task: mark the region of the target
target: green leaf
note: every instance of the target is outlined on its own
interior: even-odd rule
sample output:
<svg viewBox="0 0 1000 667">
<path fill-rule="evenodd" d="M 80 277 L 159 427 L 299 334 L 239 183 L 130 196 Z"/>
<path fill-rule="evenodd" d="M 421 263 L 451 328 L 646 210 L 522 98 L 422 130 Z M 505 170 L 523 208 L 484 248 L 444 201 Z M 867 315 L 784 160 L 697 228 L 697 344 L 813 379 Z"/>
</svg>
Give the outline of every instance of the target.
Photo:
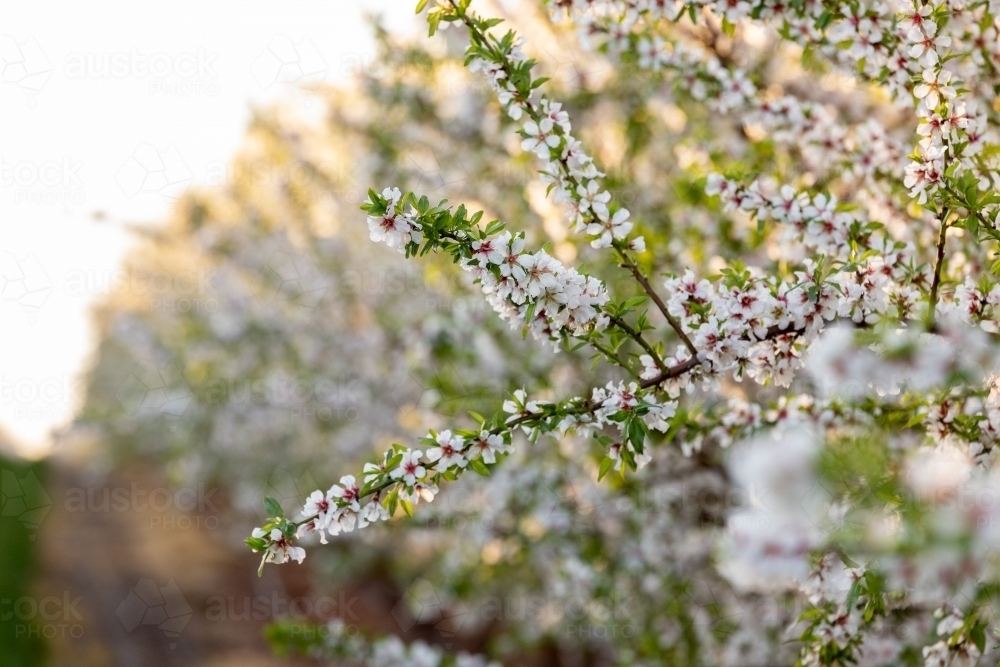
<svg viewBox="0 0 1000 667">
<path fill-rule="evenodd" d="M 849 557 L 846 553 L 840 552 L 839 556 L 841 560 L 847 567 L 854 568 L 860 568 L 859 564 Z"/>
<path fill-rule="evenodd" d="M 399 503 L 408 517 L 413 517 L 413 509 L 412 504 L 408 501 L 400 499 Z"/>
<path fill-rule="evenodd" d="M 639 295 L 630 298 L 625 301 L 622 306 L 623 309 L 629 309 L 639 305 L 643 303 L 647 300 L 647 296 L 643 295 Z"/>
<path fill-rule="evenodd" d="M 282 508 L 278 501 L 272 497 L 268 496 L 264 496 L 264 507 L 269 517 L 276 517 L 280 518 L 285 516 Z"/>
<path fill-rule="evenodd" d="M 477 458 L 470 461 L 469 464 L 471 469 L 478 474 L 482 476 L 488 477 L 490 476 L 490 472 L 488 468 L 482 460 Z"/>
<path fill-rule="evenodd" d="M 598 476 L 598 481 L 601 481 L 606 474 L 611 470 L 614 465 L 615 461 L 609 456 L 605 456 L 600 466 Z"/>
<path fill-rule="evenodd" d="M 487 237 L 498 233 L 505 227 L 505 223 L 498 220 L 494 220 L 487 225 L 486 231 Z"/>
<path fill-rule="evenodd" d="M 626 467 L 634 472 L 637 468 L 633 453 L 629 448 L 621 447 L 621 454 L 622 464 L 621 473 L 624 478 L 625 472 Z"/>
<path fill-rule="evenodd" d="M 429 0 L 419 0 L 417 5 L 416 8 L 415 13 L 418 14 L 424 9 L 428 1 Z"/>
<path fill-rule="evenodd" d="M 399 488 L 397 485 L 386 499 L 385 506 L 390 517 L 394 516 L 399 500 Z"/>
<path fill-rule="evenodd" d="M 848 592 L 846 603 L 846 609 L 850 612 L 854 607 L 860 595 L 860 586 L 863 579 L 859 578 L 852 583 Z"/>
<path fill-rule="evenodd" d="M 639 418 L 635 418 L 628 424 L 628 438 L 637 453 L 642 454 L 645 436 L 645 426 L 643 421 Z"/>
<path fill-rule="evenodd" d="M 985 650 L 985 639 L 984 626 L 981 622 L 977 622 L 971 629 L 970 634 L 970 638 L 982 654 Z"/>
<path fill-rule="evenodd" d="M 266 542 L 263 538 L 253 537 L 249 537 L 244 540 L 245 544 L 255 552 L 259 552 L 265 550 L 267 545 Z"/>
</svg>

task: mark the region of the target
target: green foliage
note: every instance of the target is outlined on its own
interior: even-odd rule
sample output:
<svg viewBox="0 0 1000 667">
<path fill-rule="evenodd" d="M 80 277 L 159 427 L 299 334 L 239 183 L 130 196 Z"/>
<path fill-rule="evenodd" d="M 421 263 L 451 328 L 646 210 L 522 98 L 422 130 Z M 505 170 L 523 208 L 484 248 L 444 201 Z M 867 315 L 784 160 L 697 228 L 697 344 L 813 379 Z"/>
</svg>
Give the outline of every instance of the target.
<svg viewBox="0 0 1000 667">
<path fill-rule="evenodd" d="M 16 601 L 32 594 L 31 583 L 37 568 L 35 536 L 30 528 L 16 516 L 0 515 L 0 600 L 4 603 L 0 618 L 0 667 L 43 667 L 46 663 L 46 648 L 38 618 L 20 618 L 13 612 Z M 34 474 L 45 483 L 45 465 L 40 463 L 24 463 L 0 454 L 0 469 L 7 475 L 13 474 L 16 479 L 22 479 L 29 474 Z"/>
</svg>

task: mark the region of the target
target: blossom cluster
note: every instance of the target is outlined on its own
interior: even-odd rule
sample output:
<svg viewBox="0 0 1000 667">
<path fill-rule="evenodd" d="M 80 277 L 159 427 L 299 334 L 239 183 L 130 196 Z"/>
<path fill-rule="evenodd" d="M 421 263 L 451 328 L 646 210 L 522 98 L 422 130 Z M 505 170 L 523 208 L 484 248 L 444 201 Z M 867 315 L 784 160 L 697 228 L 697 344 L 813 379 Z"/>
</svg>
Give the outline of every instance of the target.
<svg viewBox="0 0 1000 667">
<path fill-rule="evenodd" d="M 989 171 L 977 157 L 995 135 L 975 102 L 957 99 L 956 77 L 975 82 L 993 79 L 990 68 L 1000 52 L 996 28 L 992 27 L 982 5 L 957 12 L 945 1 L 918 5 L 902 2 L 895 13 L 883 3 L 839 14 L 818 4 L 789 7 L 743 2 L 726 4 L 719 13 L 733 24 L 757 14 L 768 23 L 778 25 L 789 38 L 861 64 L 871 79 L 882 80 L 902 104 L 912 100 L 922 120 L 918 130 L 921 137 L 915 160 L 906 166 L 905 182 L 914 198 L 926 203 L 926 190 L 938 188 L 949 164 L 974 172 L 985 190 L 991 182 Z M 849 147 L 856 157 L 850 167 L 861 171 L 879 169 L 891 173 L 903 154 L 895 143 L 882 140 L 885 134 L 872 119 L 866 123 L 864 133 L 881 139 L 870 143 L 861 135 L 845 146 L 845 133 L 821 107 L 786 96 L 778 100 L 755 99 L 756 87 L 740 70 L 723 68 L 713 56 L 703 60 L 679 44 L 673 49 L 651 28 L 663 17 L 675 22 L 687 4 L 653 3 L 613 0 L 583 4 L 567 3 L 572 17 L 585 35 L 604 35 L 607 44 L 617 52 L 630 51 L 640 67 L 676 69 L 693 95 L 722 111 L 748 107 L 757 109 L 763 123 L 779 140 L 786 124 L 791 135 L 814 147 L 804 155 L 816 165 Z M 773 109 L 791 111 L 787 119 L 771 118 Z M 706 94 L 706 82 L 714 87 L 711 95 Z"/>
<path fill-rule="evenodd" d="M 877 174 L 901 177 L 907 161 L 905 145 L 889 133 L 876 118 L 870 118 L 853 126 L 844 123 L 825 105 L 787 94 L 776 97 L 758 88 L 744 69 L 732 64 L 723 65 L 717 56 L 683 43 L 668 44 L 657 38 L 653 40 L 641 39 L 635 46 L 637 64 L 643 69 L 668 70 L 674 74 L 678 90 L 722 114 L 737 114 L 746 124 L 759 126 L 771 141 L 800 150 L 806 166 L 820 173 L 840 172 L 854 179 L 861 179 L 869 186 L 878 187 Z"/>
<path fill-rule="evenodd" d="M 543 250 L 533 253 L 525 251 L 524 234 L 513 235 L 507 231 L 479 236 L 459 229 L 453 238 L 465 255 L 460 264 L 481 286 L 494 310 L 515 329 L 527 327 L 537 339 L 560 341 L 566 336 L 579 336 L 607 326 L 607 318 L 600 312 L 610 299 L 604 284 L 567 266 Z M 372 241 L 383 242 L 403 253 L 407 248 L 415 249 L 423 240 L 423 225 L 427 224 L 416 210 L 402 211 L 402 196 L 398 188 L 385 188 L 380 199 L 377 195 L 366 204 L 375 213 L 367 216 Z"/>
<path fill-rule="evenodd" d="M 327 544 L 326 537 L 354 531 L 391 518 L 399 505 L 409 514 L 420 501 L 431 502 L 439 492 L 438 482 L 443 479 L 454 479 L 468 468 L 485 475 L 489 474 L 486 464 L 496 464 L 498 454 L 512 453 L 510 429 L 500 426 L 493 429 L 484 429 L 477 433 L 444 431 L 429 433 L 424 440 L 430 446 L 425 450 L 396 446 L 385 452 L 380 461 L 365 463 L 361 482 L 353 475 L 346 475 L 326 491 L 318 490 L 312 492 L 303 505 L 300 518 L 294 522 L 284 518 L 279 508 L 272 504 L 267 508 L 276 515 L 275 528 L 270 525 L 255 529 L 247 544 L 257 552 L 263 552 L 262 563 L 283 563 L 293 559 L 300 562 L 305 558 L 305 550 L 293 544 L 293 540 L 317 533 L 322 544 Z M 507 409 L 519 413 L 514 403 L 508 402 Z"/>
<path fill-rule="evenodd" d="M 755 18 L 786 38 L 801 45 L 820 49 L 834 63 L 857 70 L 870 79 L 883 82 L 894 95 L 902 96 L 913 87 L 913 76 L 929 65 L 937 64 L 948 47 L 960 45 L 968 49 L 967 59 L 978 69 L 999 56 L 996 33 L 984 20 L 988 15 L 981 4 L 970 10 L 961 4 L 940 1 L 925 3 L 897 2 L 839 6 L 811 2 L 787 6 L 773 0 L 730 2 L 707 0 L 690 3 L 678 2 L 646 2 L 642 0 L 598 0 L 585 2 L 548 2 L 557 19 L 567 14 L 583 35 L 613 50 L 624 51 L 638 41 L 647 47 L 656 41 L 648 36 L 663 19 L 678 23 L 691 8 L 708 10 L 706 15 L 725 20 L 731 27 Z M 690 11 L 691 20 L 697 20 L 698 12 Z"/>
<path fill-rule="evenodd" d="M 596 248 L 607 248 L 617 243 L 640 252 L 646 248 L 641 236 L 626 241 L 633 227 L 629 211 L 611 202 L 611 195 L 603 186 L 601 179 L 605 174 L 598 170 L 593 158 L 587 154 L 581 142 L 571 135 L 571 120 L 561 104 L 535 92 L 538 81 L 533 81 L 530 74 L 533 63 L 522 51 L 523 39 L 497 39 L 482 30 L 483 24 L 468 13 L 457 14 L 478 37 L 478 43 L 470 45 L 468 65 L 471 71 L 481 71 L 511 118 L 523 121 L 521 149 L 535 154 L 544 162 L 539 170 L 544 183 L 555 190 L 554 201 L 565 205 L 573 230 L 593 237 L 590 245 Z"/>
<path fill-rule="evenodd" d="M 760 383 L 773 382 L 779 386 L 789 386 L 795 369 L 799 367 L 802 350 L 817 337 L 825 324 L 841 314 L 853 315 L 860 322 L 876 316 L 883 285 L 878 281 L 866 281 L 858 294 L 845 295 L 833 280 L 824 279 L 820 267 L 807 263 L 805 270 L 797 273 L 795 284 L 753 277 L 747 274 L 733 275 L 727 284 L 716 285 L 704 279 L 698 280 L 691 271 L 665 281 L 667 308 L 694 342 L 700 366 L 696 372 L 666 380 L 667 387 L 690 389 L 698 382 L 708 387 L 715 386 L 720 376 L 731 371 L 738 378 L 746 374 Z M 689 352 L 680 345 L 673 359 L 680 363 L 686 362 Z M 643 376 L 655 378 L 655 369 L 648 367 Z"/>
</svg>

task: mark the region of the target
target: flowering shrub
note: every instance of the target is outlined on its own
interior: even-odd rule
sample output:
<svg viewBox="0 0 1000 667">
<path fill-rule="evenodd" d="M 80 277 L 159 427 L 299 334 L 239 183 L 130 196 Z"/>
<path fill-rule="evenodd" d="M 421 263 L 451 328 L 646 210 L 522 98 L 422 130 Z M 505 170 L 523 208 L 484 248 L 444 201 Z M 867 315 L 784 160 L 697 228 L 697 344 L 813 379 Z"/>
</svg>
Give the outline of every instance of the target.
<svg viewBox="0 0 1000 667">
<path fill-rule="evenodd" d="M 393 639 L 364 639 L 335 624 L 310 640 L 295 629 L 274 629 L 275 641 L 318 656 L 381 665 L 485 664 L 554 645 L 563 662 L 693 665 L 971 665 L 997 662 L 1000 394 L 997 387 L 996 168 L 997 7 L 987 3 L 649 2 L 549 1 L 546 19 L 521 8 L 501 24 L 459 1 L 424 8 L 434 35 L 425 50 L 381 37 L 389 70 L 360 77 L 364 94 L 329 94 L 336 135 L 279 118 L 258 120 L 249 148 L 283 163 L 272 183 L 243 182 L 189 198 L 157 257 L 174 271 L 195 260 L 213 268 L 216 309 L 186 311 L 116 305 L 81 423 L 101 423 L 118 442 L 178 456 L 179 474 L 217 475 L 253 497 L 263 484 L 238 485 L 298 460 L 337 484 L 302 491 L 296 506 L 268 499 L 267 520 L 248 541 L 265 562 L 301 561 L 317 540 L 339 559 L 360 543 L 392 559 L 398 580 L 433 577 L 444 606 L 493 638 L 482 657 Z M 141 363 L 189 405 L 163 429 L 164 408 L 100 384 L 121 361 Z M 346 279 L 372 268 L 414 272 L 416 287 L 355 297 Z M 320 198 L 335 189 L 355 207 L 365 191 L 323 160 L 338 151 L 351 155 L 348 171 L 373 179 L 363 219 Z M 323 419 L 318 398 L 333 398 L 358 412 L 353 418 Z M 432 385 L 438 404 L 398 388 L 411 373 Z M 352 397 L 321 391 L 326 381 L 357 371 Z M 417 425 L 396 417 L 397 404 L 419 404 Z M 438 166 L 413 170 L 430 145 Z M 428 275 L 448 276 L 446 290 L 423 284 Z M 289 272 L 274 257 L 309 258 Z"/>
<path fill-rule="evenodd" d="M 750 141 L 766 137 L 774 150 L 741 163 L 716 146 L 702 180 L 705 205 L 754 230 L 756 246 L 705 272 L 695 265 L 661 279 L 632 214 L 609 192 L 601 168 L 572 133 L 571 117 L 536 75 L 529 42 L 472 11 L 468 0 L 447 0 L 427 10 L 430 32 L 456 25 L 468 39 L 465 65 L 484 76 L 508 116 L 520 125 L 520 149 L 537 157 L 538 176 L 571 230 L 614 258 L 641 293 L 619 299 L 604 281 L 571 267 L 502 222 L 398 189 L 370 190 L 364 206 L 371 238 L 415 259 L 440 252 L 468 274 L 503 321 L 568 355 L 588 349 L 613 379 L 581 395 L 554 397 L 516 388 L 495 414 L 429 433 L 416 444 L 395 444 L 360 472 L 310 496 L 297 519 L 277 511 L 247 542 L 268 563 L 305 557 L 294 541 L 353 531 L 433 500 L 441 487 L 472 472 L 486 477 L 510 465 L 514 450 L 551 448 L 568 439 L 577 443 L 575 466 L 614 488 L 658 489 L 684 457 L 719 475 L 716 483 L 742 492 L 740 500 L 699 526 L 632 503 L 598 532 L 629 536 L 613 549 L 586 549 L 570 535 L 557 558 L 576 590 L 624 589 L 643 592 L 632 635 L 612 643 L 622 664 L 694 663 L 839 665 L 854 664 L 975 665 L 994 648 L 1000 513 L 996 461 L 1000 408 L 995 376 L 1000 291 L 993 273 L 997 231 L 995 92 L 1000 51 L 993 3 L 670 2 L 625 0 L 551 1 L 553 20 L 572 23 L 583 41 L 629 73 L 672 86 L 720 118 L 736 118 Z M 772 42 L 837 84 L 828 105 L 767 85 L 767 74 L 704 47 L 703 35 Z M 706 586 L 720 595 L 711 608 L 669 602 L 681 590 L 694 601 Z M 857 124 L 844 120 L 853 102 L 879 110 Z"/>
</svg>

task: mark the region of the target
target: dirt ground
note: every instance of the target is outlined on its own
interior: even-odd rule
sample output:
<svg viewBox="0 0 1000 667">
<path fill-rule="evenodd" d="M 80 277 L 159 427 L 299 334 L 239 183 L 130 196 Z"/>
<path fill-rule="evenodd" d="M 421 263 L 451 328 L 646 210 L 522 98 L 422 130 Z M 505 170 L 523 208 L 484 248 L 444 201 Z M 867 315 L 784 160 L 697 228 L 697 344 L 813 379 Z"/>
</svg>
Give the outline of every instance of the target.
<svg viewBox="0 0 1000 667">
<path fill-rule="evenodd" d="M 134 465 L 97 478 L 85 477 L 73 467 L 53 461 L 48 471 L 46 489 L 51 506 L 38 527 L 35 538 L 36 576 L 31 588 L 35 631 L 46 637 L 49 667 L 290 667 L 320 664 L 314 659 L 276 656 L 262 635 L 265 626 L 284 619 L 322 621 L 338 616 L 374 635 L 398 633 L 406 643 L 418 639 L 441 644 L 447 650 L 484 651 L 491 631 L 485 627 L 472 637 L 445 631 L 442 625 L 397 618 L 404 593 L 377 575 L 351 582 L 346 590 L 315 590 L 308 558 L 303 566 L 266 567 L 262 578 L 257 577 L 258 558 L 241 543 L 250 527 L 232 524 L 235 516 L 222 495 L 191 488 L 179 493 L 164 481 L 153 466 Z M 555 654 L 543 648 L 517 659 L 521 667 L 552 666 L 560 663 Z"/>
<path fill-rule="evenodd" d="M 54 504 L 38 529 L 39 576 L 32 595 L 39 603 L 48 599 L 47 618 L 36 616 L 40 631 L 49 639 L 50 667 L 268 667 L 316 664 L 310 661 L 275 657 L 261 634 L 265 625 L 285 612 L 283 602 L 310 593 L 306 568 L 268 568 L 260 580 L 256 575 L 258 560 L 244 548 L 236 548 L 219 498 L 211 498 L 199 508 L 196 498 L 168 497 L 165 484 L 148 468 L 134 467 L 97 480 L 84 479 L 56 463 L 49 477 L 48 492 Z"/>
</svg>

